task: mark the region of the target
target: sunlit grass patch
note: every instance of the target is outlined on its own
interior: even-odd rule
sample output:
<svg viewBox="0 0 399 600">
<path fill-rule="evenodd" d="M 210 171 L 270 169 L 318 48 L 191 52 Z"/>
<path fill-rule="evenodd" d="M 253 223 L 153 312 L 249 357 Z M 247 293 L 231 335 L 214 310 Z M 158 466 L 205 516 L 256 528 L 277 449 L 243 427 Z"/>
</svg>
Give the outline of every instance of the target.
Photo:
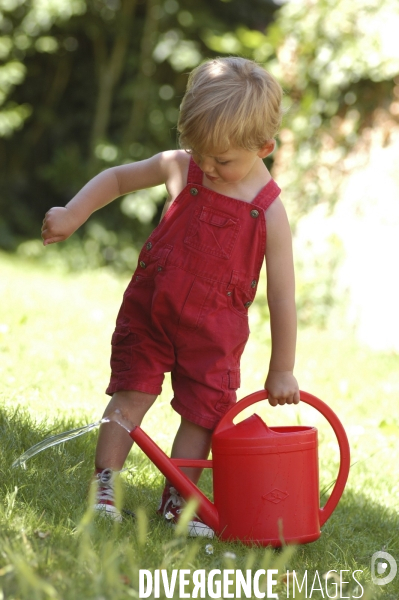
<svg viewBox="0 0 399 600">
<path fill-rule="evenodd" d="M 208 540 L 193 540 L 177 535 L 156 513 L 164 478 L 136 446 L 130 454 L 122 478 L 123 506 L 138 515 L 137 521 L 127 516 L 120 525 L 95 517 L 86 510 L 97 434 L 93 432 L 42 452 L 26 463 L 26 469 L 11 469 L 12 462 L 29 447 L 51 435 L 98 420 L 108 400 L 104 393 L 109 373 L 109 342 L 125 282 L 101 271 L 67 276 L 1 257 L 0 374 L 0 591 L 7 600 L 55 599 L 66 600 L 138 598 L 139 570 L 166 569 L 170 578 L 173 569 L 234 569 L 279 568 L 279 598 L 287 597 L 285 572 L 295 570 L 303 576 L 306 569 L 312 579 L 317 570 L 325 586 L 323 576 L 330 570 L 361 570 L 360 583 L 370 582 L 371 555 L 382 548 L 399 558 L 398 534 L 399 452 L 397 441 L 399 418 L 394 408 L 399 387 L 398 356 L 376 353 L 358 346 L 344 329 L 321 330 L 308 328 L 299 332 L 297 374 L 301 388 L 322 398 L 338 414 L 348 433 L 352 450 L 352 466 L 347 487 L 339 506 L 323 528 L 322 538 L 291 553 L 212 540 L 210 552 Z M 270 408 L 265 401 L 255 409 L 270 425 L 297 423 L 316 425 L 320 433 L 320 489 L 329 488 L 337 475 L 338 455 L 336 438 L 325 420 L 307 406 Z M 242 397 L 262 387 L 268 364 L 268 325 L 261 320 L 255 304 L 251 317 L 253 334 L 244 356 Z M 172 393 L 167 380 L 163 392 L 142 427 L 165 451 L 169 451 L 179 419 L 169 406 Z M 398 600 L 398 581 L 370 592 L 369 597 Z M 212 497 L 212 474 L 205 472 L 200 487 Z M 320 590 L 310 597 L 322 598 Z"/>
</svg>

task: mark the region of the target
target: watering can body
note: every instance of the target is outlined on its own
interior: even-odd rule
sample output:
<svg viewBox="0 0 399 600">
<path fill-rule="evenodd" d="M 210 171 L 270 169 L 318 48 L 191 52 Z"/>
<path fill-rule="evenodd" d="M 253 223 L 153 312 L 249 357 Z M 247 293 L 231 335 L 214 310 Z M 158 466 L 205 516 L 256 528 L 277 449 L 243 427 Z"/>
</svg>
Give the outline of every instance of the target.
<svg viewBox="0 0 399 600">
<path fill-rule="evenodd" d="M 279 546 L 283 542 L 307 543 L 316 540 L 320 535 L 317 430 L 312 427 L 281 427 L 269 428 L 256 414 L 236 425 L 216 434 L 213 440 L 213 468 L 214 502 L 218 510 L 220 537 L 225 540 L 234 539 L 246 543 L 254 540 L 261 545 Z"/>
<path fill-rule="evenodd" d="M 186 499 L 194 496 L 200 502 L 196 513 L 223 540 L 238 540 L 244 543 L 278 547 L 285 543 L 305 543 L 315 541 L 320 535 L 320 527 L 332 513 L 343 492 L 349 472 L 349 445 L 344 429 L 333 411 L 319 399 L 305 392 L 300 393 L 301 400 L 315 407 L 327 418 L 335 432 L 340 450 L 340 468 L 335 486 L 326 505 L 321 509 L 319 503 L 318 447 L 317 428 L 304 426 L 268 427 L 259 416 L 255 414 L 235 425 L 233 419 L 244 409 L 267 397 L 267 392 L 262 390 L 244 398 L 225 414 L 212 435 L 212 461 L 199 461 L 179 459 L 169 459 L 147 435 L 137 426 L 130 432 L 131 436 L 161 471 Z M 180 466 L 213 467 L 214 505 L 180 470 Z"/>
</svg>

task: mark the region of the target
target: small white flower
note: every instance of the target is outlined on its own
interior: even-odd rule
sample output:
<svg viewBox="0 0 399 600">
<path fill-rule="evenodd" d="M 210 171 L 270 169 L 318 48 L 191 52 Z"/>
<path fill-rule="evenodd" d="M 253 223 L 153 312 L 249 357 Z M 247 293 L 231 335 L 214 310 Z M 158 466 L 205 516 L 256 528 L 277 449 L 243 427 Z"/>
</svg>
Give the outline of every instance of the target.
<svg viewBox="0 0 399 600">
<path fill-rule="evenodd" d="M 230 552 L 225 552 L 224 555 L 225 558 L 230 559 L 234 559 L 232 560 L 236 559 L 236 555 L 234 553 Z"/>
<path fill-rule="evenodd" d="M 213 548 L 212 544 L 207 544 L 205 547 L 205 552 L 210 555 L 213 554 Z"/>
<path fill-rule="evenodd" d="M 169 511 L 165 514 L 165 518 L 168 520 L 170 520 L 174 519 L 174 517 L 173 513 Z"/>
</svg>

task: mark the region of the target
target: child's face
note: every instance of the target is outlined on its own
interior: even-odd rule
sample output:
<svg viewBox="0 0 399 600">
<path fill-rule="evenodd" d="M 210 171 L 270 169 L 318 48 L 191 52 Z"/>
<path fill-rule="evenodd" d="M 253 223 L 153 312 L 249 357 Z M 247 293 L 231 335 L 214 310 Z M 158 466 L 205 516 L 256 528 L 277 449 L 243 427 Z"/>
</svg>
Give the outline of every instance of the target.
<svg viewBox="0 0 399 600">
<path fill-rule="evenodd" d="M 258 164 L 260 160 L 272 152 L 274 148 L 274 140 L 270 140 L 267 144 L 257 151 L 251 151 L 243 148 L 231 147 L 226 151 L 220 153 L 215 150 L 209 154 L 200 155 L 194 152 L 192 153 L 194 161 L 197 163 L 206 176 L 212 183 L 223 184 L 232 184 L 249 180 L 253 172 L 253 170 Z"/>
</svg>

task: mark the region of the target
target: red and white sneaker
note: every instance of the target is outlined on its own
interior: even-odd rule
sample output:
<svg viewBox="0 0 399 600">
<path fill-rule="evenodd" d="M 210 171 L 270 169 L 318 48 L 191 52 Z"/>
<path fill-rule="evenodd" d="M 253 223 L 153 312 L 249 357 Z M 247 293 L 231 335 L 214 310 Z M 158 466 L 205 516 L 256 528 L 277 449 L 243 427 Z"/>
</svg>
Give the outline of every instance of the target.
<svg viewBox="0 0 399 600">
<path fill-rule="evenodd" d="M 157 513 L 163 516 L 166 521 L 172 526 L 175 526 L 186 503 L 174 486 L 166 485 L 163 491 L 162 497 L 158 508 Z M 188 522 L 188 535 L 191 537 L 196 537 L 201 536 L 203 537 L 214 538 L 214 531 L 203 522 L 196 516 Z"/>
<path fill-rule="evenodd" d="M 99 514 L 103 516 L 108 516 L 114 520 L 120 522 L 122 521 L 122 515 L 115 505 L 115 498 L 114 485 L 115 479 L 118 474 L 119 473 L 108 468 L 101 471 L 97 472 L 94 478 L 94 483 L 98 486 L 96 491 L 94 509 Z"/>
</svg>

